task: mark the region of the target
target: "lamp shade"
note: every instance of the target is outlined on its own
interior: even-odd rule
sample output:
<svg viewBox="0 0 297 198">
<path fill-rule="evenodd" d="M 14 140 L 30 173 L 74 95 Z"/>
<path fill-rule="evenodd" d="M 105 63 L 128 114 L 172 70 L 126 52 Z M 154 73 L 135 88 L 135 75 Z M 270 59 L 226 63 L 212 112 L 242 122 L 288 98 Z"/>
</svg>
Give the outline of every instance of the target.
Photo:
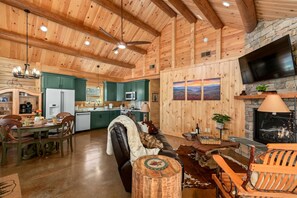
<svg viewBox="0 0 297 198">
<path fill-rule="evenodd" d="M 147 112 L 145 113 L 150 112 L 150 109 L 148 104 L 146 103 L 144 103 L 141 108 L 141 112 Z"/>
<path fill-rule="evenodd" d="M 274 94 L 272 95 L 267 95 L 265 99 L 262 103 L 258 109 L 258 111 L 263 112 L 281 113 L 286 113 L 290 112 L 290 111 L 287 106 L 278 94 Z"/>
</svg>

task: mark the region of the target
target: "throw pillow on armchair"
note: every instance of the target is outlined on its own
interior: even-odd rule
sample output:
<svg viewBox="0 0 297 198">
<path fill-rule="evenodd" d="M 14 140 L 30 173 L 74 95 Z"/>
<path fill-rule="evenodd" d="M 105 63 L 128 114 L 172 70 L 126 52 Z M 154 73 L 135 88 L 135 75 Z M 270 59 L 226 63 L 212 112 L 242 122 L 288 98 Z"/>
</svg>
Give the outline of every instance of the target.
<svg viewBox="0 0 297 198">
<path fill-rule="evenodd" d="M 143 121 L 142 123 L 143 125 L 147 125 L 148 131 L 148 133 L 154 135 L 158 133 L 158 128 L 154 126 L 155 125 L 151 122 L 153 121 Z"/>
</svg>

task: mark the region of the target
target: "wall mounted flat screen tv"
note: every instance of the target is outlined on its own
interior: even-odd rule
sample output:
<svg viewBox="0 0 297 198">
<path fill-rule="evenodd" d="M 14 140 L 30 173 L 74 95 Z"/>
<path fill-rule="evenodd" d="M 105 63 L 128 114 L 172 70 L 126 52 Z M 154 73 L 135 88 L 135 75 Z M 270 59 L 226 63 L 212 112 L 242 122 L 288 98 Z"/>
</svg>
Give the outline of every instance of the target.
<svg viewBox="0 0 297 198">
<path fill-rule="evenodd" d="M 290 37 L 291 36 L 287 35 L 273 42 L 239 58 L 239 61 L 243 83 L 243 84 L 247 84 L 259 81 L 269 80 L 270 79 L 274 79 L 296 75 L 296 70 L 294 60 L 292 53 L 292 49 L 291 44 Z"/>
</svg>

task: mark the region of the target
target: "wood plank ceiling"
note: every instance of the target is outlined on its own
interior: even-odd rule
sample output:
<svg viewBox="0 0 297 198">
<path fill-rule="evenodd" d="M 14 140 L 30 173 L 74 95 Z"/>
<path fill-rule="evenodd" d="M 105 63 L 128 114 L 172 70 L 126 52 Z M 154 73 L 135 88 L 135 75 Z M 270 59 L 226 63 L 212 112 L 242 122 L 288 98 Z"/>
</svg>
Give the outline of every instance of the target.
<svg viewBox="0 0 297 198">
<path fill-rule="evenodd" d="M 97 65 L 101 65 L 99 73 L 106 76 L 121 78 L 130 72 L 138 60 L 142 58 L 150 45 L 137 45 L 121 51 L 116 56 L 112 51 L 121 37 L 120 24 L 120 0 L 0 0 L 0 56 L 15 59 L 25 60 L 25 47 L 23 38 L 26 32 L 24 8 L 30 8 L 32 12 L 29 16 L 29 35 L 30 39 L 29 62 L 35 62 L 56 67 L 71 69 L 84 72 L 98 73 Z M 179 15 L 185 16 L 191 24 L 200 19 L 209 21 L 214 28 L 220 28 L 224 26 L 228 26 L 239 29 L 245 29 L 253 22 L 243 20 L 253 17 L 253 13 L 243 11 L 252 9 L 251 5 L 255 5 L 257 20 L 271 20 L 290 17 L 297 17 L 297 3 L 291 0 L 284 0 L 280 1 L 272 0 L 248 0 L 228 0 L 231 6 L 227 8 L 222 5 L 222 0 L 123 0 L 124 16 L 123 35 L 124 41 L 152 41 L 159 36 L 163 28 L 170 22 L 170 18 Z M 117 41 L 111 39 L 99 30 L 99 26 L 115 37 Z M 48 32 L 44 33 L 40 29 L 41 24 L 48 26 Z M 90 41 L 90 46 L 83 45 L 86 40 Z M 241 6 L 239 1 L 245 2 Z"/>
</svg>

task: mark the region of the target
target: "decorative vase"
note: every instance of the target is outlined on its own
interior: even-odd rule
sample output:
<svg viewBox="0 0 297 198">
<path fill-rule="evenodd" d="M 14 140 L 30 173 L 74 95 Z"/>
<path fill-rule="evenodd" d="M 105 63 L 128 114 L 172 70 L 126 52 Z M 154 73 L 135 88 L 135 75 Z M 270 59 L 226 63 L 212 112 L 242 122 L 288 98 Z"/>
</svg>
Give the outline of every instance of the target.
<svg viewBox="0 0 297 198">
<path fill-rule="evenodd" d="M 216 128 L 219 129 L 223 129 L 224 127 L 224 123 L 220 123 L 216 122 Z"/>
<path fill-rule="evenodd" d="M 259 92 L 258 90 L 257 94 L 260 95 L 264 92 Z"/>
</svg>

